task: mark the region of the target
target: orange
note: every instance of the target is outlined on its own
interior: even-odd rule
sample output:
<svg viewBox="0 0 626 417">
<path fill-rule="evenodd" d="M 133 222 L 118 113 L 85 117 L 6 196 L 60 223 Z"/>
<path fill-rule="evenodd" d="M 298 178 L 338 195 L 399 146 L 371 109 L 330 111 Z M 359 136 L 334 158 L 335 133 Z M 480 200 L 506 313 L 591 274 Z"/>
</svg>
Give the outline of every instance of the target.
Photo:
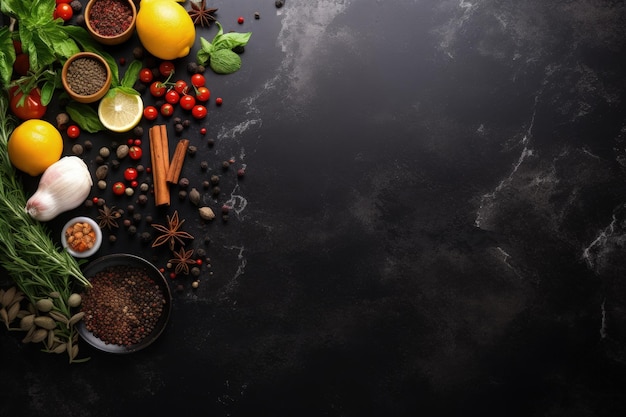
<svg viewBox="0 0 626 417">
<path fill-rule="evenodd" d="M 50 123 L 46 121 L 38 119 L 30 119 L 22 123 L 14 129 L 10 137 L 7 145 L 8 149 L 8 155 L 11 162 L 16 168 L 32 176 L 36 176 L 41 174 L 51 165 L 60 159 L 63 149 L 63 140 L 59 131 Z"/>
</svg>

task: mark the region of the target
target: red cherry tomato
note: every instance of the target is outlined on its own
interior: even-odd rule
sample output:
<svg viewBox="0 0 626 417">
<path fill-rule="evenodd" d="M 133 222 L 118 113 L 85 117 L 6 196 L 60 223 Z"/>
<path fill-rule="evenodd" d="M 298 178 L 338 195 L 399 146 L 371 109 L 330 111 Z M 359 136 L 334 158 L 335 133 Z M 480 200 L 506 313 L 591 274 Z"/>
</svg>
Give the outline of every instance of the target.
<svg viewBox="0 0 626 417">
<path fill-rule="evenodd" d="M 18 75 L 23 76 L 27 75 L 30 68 L 29 55 L 24 53 L 17 54 L 17 55 L 13 65 L 13 71 Z"/>
<path fill-rule="evenodd" d="M 136 146 L 141 146 L 142 142 L 141 139 L 134 139 L 133 144 Z"/>
<path fill-rule="evenodd" d="M 188 86 L 186 81 L 182 80 L 177 80 L 174 86 L 174 90 L 180 94 L 181 95 L 186 94 L 188 90 Z"/>
<path fill-rule="evenodd" d="M 138 171 L 134 168 L 132 167 L 128 167 L 130 168 L 126 168 L 124 172 L 124 177 L 127 181 L 131 181 L 136 179 L 138 175 Z"/>
<path fill-rule="evenodd" d="M 205 106 L 201 105 L 197 105 L 193 107 L 192 112 L 192 116 L 196 119 L 203 119 L 207 114 L 207 109 Z"/>
<path fill-rule="evenodd" d="M 173 62 L 169 61 L 162 61 L 159 66 L 159 71 L 162 76 L 167 77 L 174 71 L 175 66 Z"/>
<path fill-rule="evenodd" d="M 125 192 L 126 185 L 122 182 L 117 182 L 112 185 L 112 190 L 115 195 L 123 195 Z"/>
<path fill-rule="evenodd" d="M 158 116 L 159 112 L 156 108 L 155 106 L 146 106 L 143 112 L 144 118 L 151 121 L 151 120 L 155 120 Z"/>
<path fill-rule="evenodd" d="M 149 86 L 150 94 L 154 97 L 160 97 L 164 96 L 167 90 L 165 86 L 162 82 L 156 81 L 155 81 Z"/>
<path fill-rule="evenodd" d="M 165 103 L 161 105 L 160 110 L 161 115 L 165 116 L 166 117 L 172 116 L 172 115 L 174 112 L 174 108 L 172 104 L 168 103 Z"/>
<path fill-rule="evenodd" d="M 129 154 L 130 158 L 134 160 L 138 160 L 141 159 L 142 155 L 142 150 L 138 145 L 134 145 L 129 148 Z"/>
<path fill-rule="evenodd" d="M 71 125 L 67 127 L 67 134 L 69 138 L 74 139 L 78 138 L 80 135 L 80 128 L 76 125 Z"/>
<path fill-rule="evenodd" d="M 201 86 L 196 89 L 196 99 L 199 101 L 204 102 L 210 99 L 210 91 L 207 87 Z"/>
<path fill-rule="evenodd" d="M 200 87 L 205 85 L 206 81 L 204 75 L 200 74 L 193 74 L 191 78 L 191 83 L 196 87 Z"/>
<path fill-rule="evenodd" d="M 191 95 L 184 95 L 184 96 L 180 98 L 179 104 L 182 109 L 186 110 L 192 110 L 193 108 L 196 104 L 196 99 Z"/>
<path fill-rule="evenodd" d="M 71 3 L 72 0 L 56 0 L 56 4 L 69 3 L 67 4 Z"/>
<path fill-rule="evenodd" d="M 178 103 L 180 98 L 180 94 L 175 90 L 173 89 L 168 90 L 165 95 L 165 100 L 167 103 L 174 104 Z"/>
<path fill-rule="evenodd" d="M 223 103 L 223 99 L 221 97 L 217 97 L 215 101 L 215 102 L 217 106 L 221 106 Z"/>
<path fill-rule="evenodd" d="M 41 102 L 41 93 L 39 88 L 36 88 L 30 91 L 22 101 L 24 94 L 16 85 L 10 89 L 10 109 L 19 119 L 24 120 L 42 118 L 46 112 L 48 106 L 44 106 Z"/>
<path fill-rule="evenodd" d="M 60 3 L 55 7 L 54 14 L 54 18 L 60 18 L 66 21 L 70 20 L 73 16 L 73 10 L 69 3 Z"/>
<path fill-rule="evenodd" d="M 153 72 L 148 68 L 144 68 L 140 70 L 139 77 L 140 81 L 146 84 L 151 83 L 153 79 Z"/>
<path fill-rule="evenodd" d="M 238 17 L 237 21 L 239 24 L 243 24 L 244 22 L 244 17 L 240 16 L 241 17 Z"/>
</svg>

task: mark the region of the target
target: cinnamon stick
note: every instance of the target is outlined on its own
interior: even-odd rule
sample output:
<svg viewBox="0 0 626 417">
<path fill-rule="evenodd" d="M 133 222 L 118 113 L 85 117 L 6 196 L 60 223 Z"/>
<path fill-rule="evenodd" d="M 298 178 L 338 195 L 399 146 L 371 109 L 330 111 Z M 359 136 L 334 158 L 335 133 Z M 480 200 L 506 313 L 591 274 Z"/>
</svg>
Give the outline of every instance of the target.
<svg viewBox="0 0 626 417">
<path fill-rule="evenodd" d="M 166 179 L 167 171 L 169 167 L 169 154 L 167 136 L 166 130 L 161 128 L 165 125 L 151 127 L 149 131 L 150 148 L 152 164 L 154 186 L 155 202 L 157 206 L 170 204 L 170 194 Z"/>
<path fill-rule="evenodd" d="M 189 144 L 189 139 L 180 139 L 176 147 L 167 172 L 166 181 L 169 183 L 177 183 L 180 175 Z"/>
</svg>

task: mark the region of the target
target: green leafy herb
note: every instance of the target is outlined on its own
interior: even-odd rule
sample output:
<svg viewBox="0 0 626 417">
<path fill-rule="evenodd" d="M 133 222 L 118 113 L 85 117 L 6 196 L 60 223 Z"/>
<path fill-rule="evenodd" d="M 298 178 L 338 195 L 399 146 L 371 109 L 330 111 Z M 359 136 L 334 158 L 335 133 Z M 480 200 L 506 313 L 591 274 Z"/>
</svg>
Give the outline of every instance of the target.
<svg viewBox="0 0 626 417">
<path fill-rule="evenodd" d="M 125 87 L 132 88 L 138 79 L 139 73 L 142 69 L 142 65 L 141 61 L 137 60 L 133 60 L 129 65 L 121 81 L 120 82 L 120 86 Z M 135 92 L 131 94 L 137 94 L 136 90 Z"/>
<path fill-rule="evenodd" d="M 105 129 L 105 128 L 100 121 L 97 112 L 90 106 L 86 104 L 72 101 L 66 105 L 66 110 L 71 119 L 79 125 L 81 129 L 90 133 L 95 133 Z"/>
<path fill-rule="evenodd" d="M 13 68 L 13 63 L 16 58 L 15 50 L 12 41 L 12 37 L 8 27 L 0 27 L 0 71 L 2 84 L 6 86 L 10 81 Z"/>
<path fill-rule="evenodd" d="M 247 44 L 251 36 L 251 32 L 245 33 L 232 32 L 224 33 L 221 24 L 216 21 L 218 28 L 218 32 L 210 43 L 205 38 L 200 38 L 200 48 L 197 53 L 196 58 L 198 64 L 205 65 L 208 63 L 213 71 L 220 74 L 230 74 L 240 69 L 241 65 L 241 58 L 237 53 L 233 52 L 233 48 L 242 47 Z"/>
</svg>

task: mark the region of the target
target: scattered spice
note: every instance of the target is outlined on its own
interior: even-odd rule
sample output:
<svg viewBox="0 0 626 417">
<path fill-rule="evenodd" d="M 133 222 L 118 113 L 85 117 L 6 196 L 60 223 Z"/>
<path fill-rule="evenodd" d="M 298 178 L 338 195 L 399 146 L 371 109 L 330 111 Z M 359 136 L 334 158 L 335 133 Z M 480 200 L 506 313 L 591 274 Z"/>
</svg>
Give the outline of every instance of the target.
<svg viewBox="0 0 626 417">
<path fill-rule="evenodd" d="M 160 288 L 148 275 L 144 269 L 135 267 L 119 266 L 112 266 L 94 275 L 91 279 L 92 286 L 83 295 L 82 310 L 85 314 L 84 319 L 86 329 L 107 344 L 115 344 L 123 346 L 131 346 L 139 343 L 154 330 L 163 310 L 166 301 Z"/>
<path fill-rule="evenodd" d="M 152 224 L 151 226 L 157 230 L 164 233 L 153 241 L 152 247 L 156 247 L 166 243 L 168 243 L 171 250 L 173 250 L 176 242 L 179 242 L 182 246 L 186 243 L 181 239 L 193 239 L 194 237 L 188 233 L 180 229 L 185 221 L 186 220 L 179 220 L 178 211 L 175 211 L 171 218 L 168 214 L 167 217 L 168 224 L 165 226 L 158 224 Z"/>
<path fill-rule="evenodd" d="M 194 25 L 199 25 L 202 27 L 209 27 L 211 22 L 216 20 L 215 16 L 212 15 L 217 12 L 218 8 L 208 8 L 206 5 L 206 0 L 202 0 L 199 2 L 194 1 L 190 2 L 191 8 L 188 12 L 193 21 Z"/>
<path fill-rule="evenodd" d="M 106 227 L 109 231 L 113 228 L 118 228 L 119 226 L 117 221 L 121 216 L 120 212 L 114 207 L 109 207 L 105 204 L 99 211 L 100 215 L 96 218 L 99 220 L 99 227 L 103 229 Z"/>
<path fill-rule="evenodd" d="M 193 254 L 194 250 L 192 249 L 185 251 L 183 247 L 177 252 L 173 252 L 174 258 L 170 259 L 168 262 L 175 266 L 175 274 L 183 273 L 187 276 L 189 273 L 189 265 L 196 265 L 196 260 L 192 259 Z"/>
</svg>

